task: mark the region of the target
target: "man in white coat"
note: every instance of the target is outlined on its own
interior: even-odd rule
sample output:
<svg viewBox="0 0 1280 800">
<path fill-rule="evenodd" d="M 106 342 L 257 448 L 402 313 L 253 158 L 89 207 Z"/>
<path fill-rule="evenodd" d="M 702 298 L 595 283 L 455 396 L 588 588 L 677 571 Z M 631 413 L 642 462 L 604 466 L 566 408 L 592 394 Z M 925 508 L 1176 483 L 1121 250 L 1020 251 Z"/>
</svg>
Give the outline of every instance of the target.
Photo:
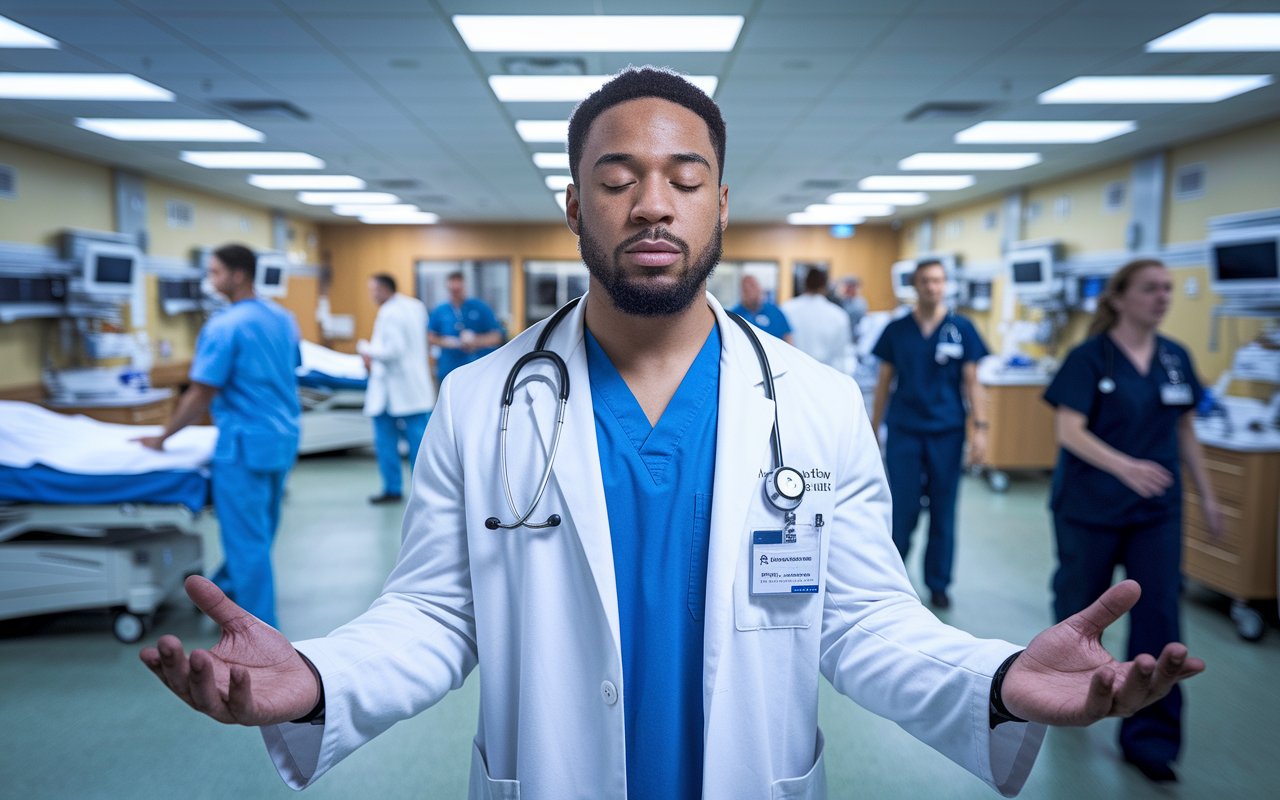
<svg viewBox="0 0 1280 800">
<path fill-rule="evenodd" d="M 728 191 L 721 181 L 726 128 L 713 101 L 672 72 L 645 68 L 626 70 L 581 104 L 570 121 L 567 217 L 592 276 L 588 294 L 551 329 L 542 322 L 490 356 L 451 374 L 430 421 L 404 525 L 402 551 L 382 595 L 367 612 L 324 639 L 293 643 L 246 614 L 200 577 L 188 579 L 188 593 L 225 631 L 217 647 L 185 654 L 180 641 L 167 635 L 140 658 L 184 702 L 220 721 L 260 727 L 273 761 L 289 786 L 303 789 L 368 740 L 436 703 L 478 666 L 482 675 L 480 720 L 472 751 L 470 795 L 474 798 L 824 798 L 823 738 L 817 726 L 819 675 L 866 708 L 887 716 L 1006 796 L 1021 789 L 1048 724 L 1078 725 L 1132 713 L 1204 667 L 1179 644 L 1120 665 L 1099 645 L 1100 632 L 1136 601 L 1138 585 L 1124 581 L 1085 611 L 1037 636 L 1026 648 L 971 636 L 944 625 L 917 601 L 889 534 L 889 491 L 859 391 L 853 381 L 777 340 L 740 327 L 704 289 L 728 218 Z M 784 458 L 808 483 L 792 513 L 778 511 L 781 487 L 767 478 Z M 757 564 L 779 554 L 816 582 L 773 594 L 777 578 Z M 559 357 L 520 364 L 545 333 L 544 348 Z M 559 444 L 546 491 L 538 498 L 539 479 Z M 537 500 L 526 527 L 498 528 L 515 520 Z M 504 426 L 510 497 L 500 459 Z"/>
<path fill-rule="evenodd" d="M 426 309 L 422 301 L 397 293 L 394 277 L 383 273 L 371 277 L 368 282 L 369 297 L 379 308 L 375 321 L 371 340 L 359 340 L 356 351 L 363 357 L 369 373 L 364 412 L 373 421 L 376 456 L 383 484 L 382 494 L 369 498 L 373 504 L 400 502 L 403 480 L 399 442 L 402 438 L 407 441 L 411 466 L 416 463 L 419 448 L 435 398 L 434 383 L 430 380 L 427 354 Z"/>
<path fill-rule="evenodd" d="M 827 299 L 828 277 L 825 271 L 811 268 L 805 276 L 804 293 L 782 304 L 781 308 L 792 330 L 793 344 L 814 359 L 839 371 L 844 371 L 846 354 L 851 342 L 850 317 L 843 309 Z"/>
</svg>

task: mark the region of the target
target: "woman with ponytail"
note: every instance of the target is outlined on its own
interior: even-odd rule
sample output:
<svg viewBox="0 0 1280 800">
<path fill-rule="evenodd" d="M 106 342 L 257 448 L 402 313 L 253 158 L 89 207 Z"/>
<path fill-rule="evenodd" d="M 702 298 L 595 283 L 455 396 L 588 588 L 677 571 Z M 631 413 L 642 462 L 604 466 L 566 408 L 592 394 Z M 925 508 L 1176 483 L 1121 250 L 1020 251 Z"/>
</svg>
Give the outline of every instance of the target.
<svg viewBox="0 0 1280 800">
<path fill-rule="evenodd" d="M 1187 350 L 1156 332 L 1172 300 L 1173 284 L 1169 270 L 1158 260 L 1142 259 L 1127 263 L 1108 280 L 1087 339 L 1070 353 L 1043 398 L 1056 408 L 1056 432 L 1061 451 L 1053 479 L 1051 499 L 1059 564 L 1053 582 L 1055 616 L 1059 622 L 1088 606 L 1110 586 L 1114 565 L 1123 564 L 1127 576 L 1139 582 L 1143 594 L 1131 613 L 1129 659 L 1141 653 L 1159 654 L 1167 643 L 1179 640 L 1179 609 L 1182 520 L 1181 467 L 1185 467 L 1197 485 L 1205 518 L 1214 536 L 1221 536 L 1221 519 L 1192 425 L 1192 414 L 1203 393 Z M 1120 743 L 1124 758 L 1155 782 L 1171 782 L 1177 779 L 1171 765 L 1181 748 L 1181 694 L 1175 691 L 1121 723 Z"/>
</svg>

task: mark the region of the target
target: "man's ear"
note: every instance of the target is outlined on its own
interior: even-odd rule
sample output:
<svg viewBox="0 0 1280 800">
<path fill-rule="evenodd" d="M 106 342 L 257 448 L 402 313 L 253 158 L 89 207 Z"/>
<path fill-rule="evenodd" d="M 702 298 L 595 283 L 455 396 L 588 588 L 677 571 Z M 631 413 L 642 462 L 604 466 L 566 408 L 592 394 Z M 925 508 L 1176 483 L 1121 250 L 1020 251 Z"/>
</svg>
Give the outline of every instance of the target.
<svg viewBox="0 0 1280 800">
<path fill-rule="evenodd" d="M 567 224 L 570 229 L 575 235 L 579 235 L 580 198 L 579 194 L 579 190 L 576 184 L 569 184 L 566 188 L 566 206 L 565 211 Z"/>
</svg>

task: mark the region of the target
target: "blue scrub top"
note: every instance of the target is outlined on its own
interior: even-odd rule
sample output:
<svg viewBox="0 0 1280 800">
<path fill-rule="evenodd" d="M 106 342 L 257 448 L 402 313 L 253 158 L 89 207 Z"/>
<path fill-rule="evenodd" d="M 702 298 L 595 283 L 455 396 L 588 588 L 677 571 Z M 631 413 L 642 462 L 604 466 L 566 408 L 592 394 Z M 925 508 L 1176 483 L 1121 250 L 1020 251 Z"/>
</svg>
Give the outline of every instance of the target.
<svg viewBox="0 0 1280 800">
<path fill-rule="evenodd" d="M 440 336 L 459 336 L 464 329 L 478 334 L 488 333 L 500 329 L 500 324 L 491 308 L 481 300 L 474 298 L 467 298 L 459 309 L 446 302 L 436 307 L 429 317 L 428 330 Z M 438 379 L 442 381 L 452 369 L 477 360 L 497 348 L 484 348 L 468 353 L 459 348 L 441 348 L 437 363 Z"/>
<path fill-rule="evenodd" d="M 219 389 L 210 410 L 220 434 L 212 461 L 222 463 L 240 463 L 252 470 L 269 472 L 288 469 L 296 457 L 301 411 L 298 399 L 295 371 L 300 362 L 298 325 L 292 314 L 271 300 L 255 297 L 239 301 L 213 315 L 199 333 L 189 379 Z"/>
<path fill-rule="evenodd" d="M 703 632 L 718 405 L 720 335 L 714 328 L 658 422 L 652 427 L 634 395 L 590 332 L 586 334 L 588 367 L 615 569 L 621 637 L 628 798 L 700 799 L 703 763 Z"/>
<path fill-rule="evenodd" d="M 918 434 L 941 433 L 963 428 L 966 412 L 962 396 L 962 364 L 979 360 L 988 354 L 987 348 L 971 322 L 962 316 L 950 312 L 928 338 L 924 337 L 913 315 L 909 314 L 889 323 L 872 351 L 875 356 L 893 366 L 896 373 L 896 386 L 890 399 L 886 419 L 887 426 Z M 939 342 L 961 345 L 962 354 L 959 358 L 948 357 L 945 364 L 939 364 L 936 357 Z"/>
<path fill-rule="evenodd" d="M 1157 351 L 1146 376 L 1142 376 L 1106 333 L 1090 338 L 1072 350 L 1043 396 L 1053 407 L 1066 406 L 1087 416 L 1088 430 L 1110 446 L 1134 458 L 1158 462 L 1174 476 L 1174 485 L 1160 497 L 1145 499 L 1124 485 L 1120 480 L 1062 448 L 1053 478 L 1050 507 L 1069 521 L 1100 525 L 1136 525 L 1159 521 L 1181 513 L 1181 475 L 1176 423 L 1197 405 L 1204 394 L 1189 354 L 1178 343 L 1157 336 Z M 1192 399 L 1185 405 L 1164 405 L 1159 388 L 1171 379 L 1162 363 L 1161 350 L 1181 381 L 1192 386 Z M 1098 382 L 1109 373 L 1115 383 L 1115 390 L 1107 395 L 1098 390 Z"/>
<path fill-rule="evenodd" d="M 737 314 L 755 325 L 762 330 L 778 338 L 790 333 L 791 328 L 783 312 L 775 305 L 765 301 L 760 308 L 753 313 L 740 303 L 730 311 Z"/>
</svg>

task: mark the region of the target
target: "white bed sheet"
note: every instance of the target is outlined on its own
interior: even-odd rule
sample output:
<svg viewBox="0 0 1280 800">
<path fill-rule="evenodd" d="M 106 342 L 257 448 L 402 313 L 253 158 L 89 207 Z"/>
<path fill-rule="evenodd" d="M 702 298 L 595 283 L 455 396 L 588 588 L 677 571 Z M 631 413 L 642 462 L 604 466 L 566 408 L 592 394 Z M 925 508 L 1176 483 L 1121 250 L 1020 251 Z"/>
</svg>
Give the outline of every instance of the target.
<svg viewBox="0 0 1280 800">
<path fill-rule="evenodd" d="M 83 416 L 64 415 L 27 402 L 0 401 L 0 464 L 17 468 L 27 468 L 39 464 L 72 474 L 101 475 L 140 474 L 155 471 L 197 469 L 210 462 L 217 440 L 217 428 L 210 426 L 189 426 L 167 439 L 164 451 L 154 451 L 130 440 L 162 433 L 162 426 L 142 426 L 105 423 Z"/>
<path fill-rule="evenodd" d="M 300 343 L 301 364 L 296 371 L 297 375 L 304 376 L 313 371 L 336 378 L 342 378 L 356 380 L 367 380 L 369 376 L 362 358 L 358 355 L 338 352 L 303 339 Z"/>
</svg>

